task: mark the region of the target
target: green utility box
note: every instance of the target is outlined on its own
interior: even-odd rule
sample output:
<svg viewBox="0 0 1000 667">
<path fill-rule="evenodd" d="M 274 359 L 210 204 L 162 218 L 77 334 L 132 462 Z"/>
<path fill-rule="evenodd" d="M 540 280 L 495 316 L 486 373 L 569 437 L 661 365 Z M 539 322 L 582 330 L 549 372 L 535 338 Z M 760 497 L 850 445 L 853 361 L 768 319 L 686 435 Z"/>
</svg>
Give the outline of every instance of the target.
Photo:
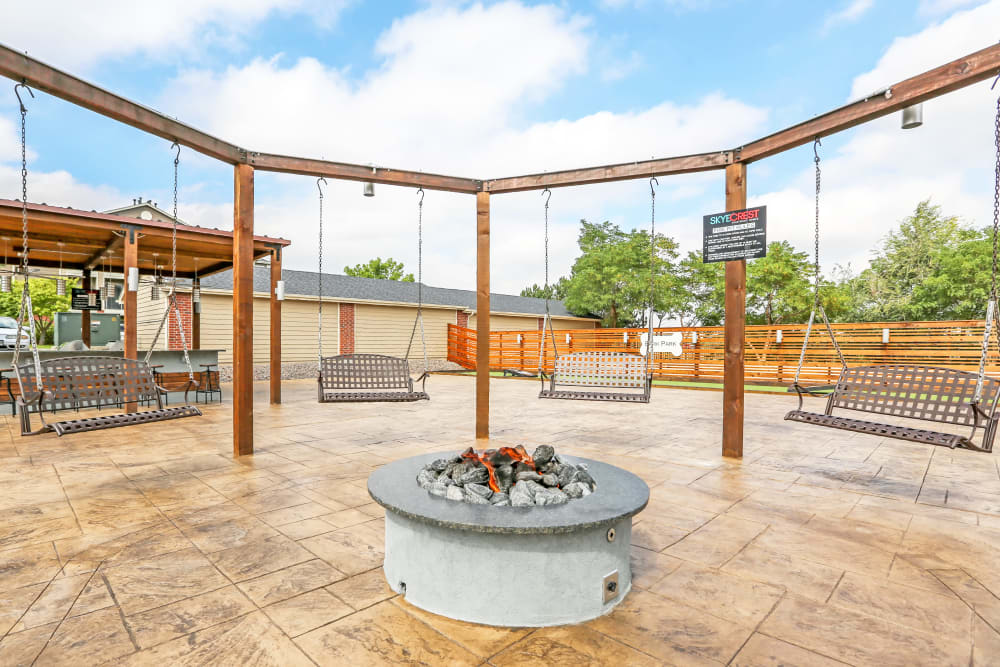
<svg viewBox="0 0 1000 667">
<path fill-rule="evenodd" d="M 123 320 L 122 315 L 91 312 L 91 347 L 99 347 L 121 339 L 121 325 Z M 54 334 L 54 342 L 56 346 L 72 341 L 82 339 L 81 330 L 81 312 L 58 312 L 55 317 Z"/>
</svg>

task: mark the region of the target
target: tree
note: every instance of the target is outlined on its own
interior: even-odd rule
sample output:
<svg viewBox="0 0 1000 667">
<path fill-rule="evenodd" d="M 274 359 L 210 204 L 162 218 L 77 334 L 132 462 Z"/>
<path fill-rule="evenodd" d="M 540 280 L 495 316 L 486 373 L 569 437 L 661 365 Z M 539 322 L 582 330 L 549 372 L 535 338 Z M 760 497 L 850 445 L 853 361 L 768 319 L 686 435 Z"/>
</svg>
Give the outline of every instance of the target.
<svg viewBox="0 0 1000 667">
<path fill-rule="evenodd" d="M 655 266 L 651 267 L 651 250 L 649 233 L 638 230 L 625 232 L 611 222 L 593 223 L 582 220 L 578 243 L 581 253 L 574 263 L 568 282 L 564 301 L 567 308 L 577 314 L 593 314 L 600 317 L 606 326 L 615 327 L 641 324 L 643 312 L 649 306 L 651 269 L 656 277 L 654 295 L 670 285 L 673 272 L 671 263 L 677 256 L 677 243 L 671 238 L 658 234 L 655 240 Z M 674 304 L 666 297 L 661 299 L 654 296 L 654 310 L 674 308 Z"/>
<path fill-rule="evenodd" d="M 70 289 L 78 285 L 75 279 L 67 279 L 67 296 L 57 296 L 56 291 L 56 284 L 54 280 L 43 278 L 36 278 L 29 281 L 29 292 L 31 297 L 37 337 L 37 342 L 42 345 L 51 340 L 51 335 L 56 313 L 69 310 L 71 304 Z M 8 293 L 0 293 L 0 315 L 17 318 L 20 308 L 23 282 L 14 280 L 12 292 Z"/>
<path fill-rule="evenodd" d="M 682 326 L 718 326 L 724 322 L 724 301 L 725 295 L 724 262 L 704 264 L 702 253 L 697 251 L 689 251 L 679 264 L 678 271 L 683 304 L 675 314 Z"/>
<path fill-rule="evenodd" d="M 390 257 L 383 261 L 379 256 L 364 264 L 358 264 L 353 267 L 345 266 L 344 270 L 346 275 L 360 277 L 392 280 L 406 282 L 415 282 L 413 273 L 404 274 L 404 264 Z"/>
<path fill-rule="evenodd" d="M 800 322 L 807 319 L 813 303 L 813 292 L 810 280 L 811 268 L 807 253 L 797 251 L 786 241 L 768 243 L 767 256 L 747 262 L 747 323 L 769 325 L 790 322 Z"/>
<path fill-rule="evenodd" d="M 975 233 L 979 236 L 941 248 L 936 259 L 936 271 L 913 289 L 908 310 L 909 317 L 916 320 L 977 319 L 984 318 L 991 283 L 992 250 L 991 229 L 985 229 Z"/>
<path fill-rule="evenodd" d="M 549 285 L 547 291 L 544 285 L 533 284 L 529 287 L 522 289 L 520 293 L 521 297 L 546 298 L 561 300 L 565 299 L 567 289 L 570 281 L 565 277 L 560 277 L 556 283 Z"/>
</svg>

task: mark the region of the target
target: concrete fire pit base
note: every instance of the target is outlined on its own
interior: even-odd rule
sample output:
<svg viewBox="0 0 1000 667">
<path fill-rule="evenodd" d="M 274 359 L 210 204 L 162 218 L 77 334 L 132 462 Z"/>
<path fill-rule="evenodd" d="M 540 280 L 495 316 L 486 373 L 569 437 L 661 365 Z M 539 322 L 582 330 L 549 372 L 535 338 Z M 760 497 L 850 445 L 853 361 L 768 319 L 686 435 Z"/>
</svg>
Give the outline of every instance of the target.
<svg viewBox="0 0 1000 667">
<path fill-rule="evenodd" d="M 572 463 L 587 463 L 598 489 L 589 496 L 562 505 L 525 508 L 467 504 L 430 495 L 415 483 L 416 472 L 427 462 L 450 455 L 438 453 L 401 460 L 380 468 L 369 478 L 369 491 L 374 500 L 386 508 L 385 575 L 390 586 L 410 603 L 425 610 L 459 620 L 498 626 L 533 627 L 578 623 L 608 613 L 632 589 L 629 557 L 632 516 L 644 509 L 650 493 L 645 483 L 633 474 L 610 465 L 573 457 L 562 457 Z"/>
</svg>

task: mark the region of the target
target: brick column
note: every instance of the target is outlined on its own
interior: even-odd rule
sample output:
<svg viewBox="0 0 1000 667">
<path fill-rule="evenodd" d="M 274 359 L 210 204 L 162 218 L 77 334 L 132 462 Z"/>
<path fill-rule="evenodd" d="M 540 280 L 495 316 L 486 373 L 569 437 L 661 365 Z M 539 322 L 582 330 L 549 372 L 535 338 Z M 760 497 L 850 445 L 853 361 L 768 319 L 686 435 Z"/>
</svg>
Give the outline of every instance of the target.
<svg viewBox="0 0 1000 667">
<path fill-rule="evenodd" d="M 353 354 L 355 349 L 355 304 L 351 303 L 339 303 L 339 334 L 340 354 Z"/>
<path fill-rule="evenodd" d="M 192 335 L 193 331 L 192 320 L 193 313 L 191 293 L 176 293 L 177 309 L 180 315 L 181 322 L 185 338 L 189 349 L 191 349 L 193 340 Z M 180 333 L 181 329 L 178 326 L 175 314 L 171 312 L 168 318 L 167 345 L 168 349 L 173 350 L 179 350 L 183 348 Z"/>
<path fill-rule="evenodd" d="M 457 311 L 457 316 L 456 323 L 458 327 L 468 328 L 469 324 L 469 313 L 463 310 Z"/>
<path fill-rule="evenodd" d="M 543 330 L 544 324 L 544 319 L 545 318 L 541 317 L 537 319 L 537 327 L 539 331 Z"/>
</svg>

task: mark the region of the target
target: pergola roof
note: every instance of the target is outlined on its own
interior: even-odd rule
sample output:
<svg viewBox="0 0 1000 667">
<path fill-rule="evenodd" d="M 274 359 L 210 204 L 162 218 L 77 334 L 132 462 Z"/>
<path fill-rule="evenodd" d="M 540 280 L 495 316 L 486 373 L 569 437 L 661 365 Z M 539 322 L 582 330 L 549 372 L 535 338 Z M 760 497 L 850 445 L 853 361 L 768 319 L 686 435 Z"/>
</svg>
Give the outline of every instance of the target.
<svg viewBox="0 0 1000 667">
<path fill-rule="evenodd" d="M 170 274 L 172 223 L 30 203 L 28 207 L 29 251 L 29 266 L 55 268 L 61 265 L 65 270 L 106 269 L 113 272 L 123 272 L 123 256 L 122 247 L 124 235 L 130 231 L 138 233 L 138 265 L 142 274 L 152 274 L 155 267 L 166 274 Z M 177 276 L 185 278 L 210 275 L 231 268 L 233 264 L 233 232 L 179 223 L 177 234 Z M 0 200 L 0 253 L 5 253 L 10 264 L 18 263 L 22 247 L 21 221 L 22 207 L 20 200 Z M 254 258 L 264 257 L 273 250 L 290 244 L 289 240 L 254 235 Z"/>
</svg>

